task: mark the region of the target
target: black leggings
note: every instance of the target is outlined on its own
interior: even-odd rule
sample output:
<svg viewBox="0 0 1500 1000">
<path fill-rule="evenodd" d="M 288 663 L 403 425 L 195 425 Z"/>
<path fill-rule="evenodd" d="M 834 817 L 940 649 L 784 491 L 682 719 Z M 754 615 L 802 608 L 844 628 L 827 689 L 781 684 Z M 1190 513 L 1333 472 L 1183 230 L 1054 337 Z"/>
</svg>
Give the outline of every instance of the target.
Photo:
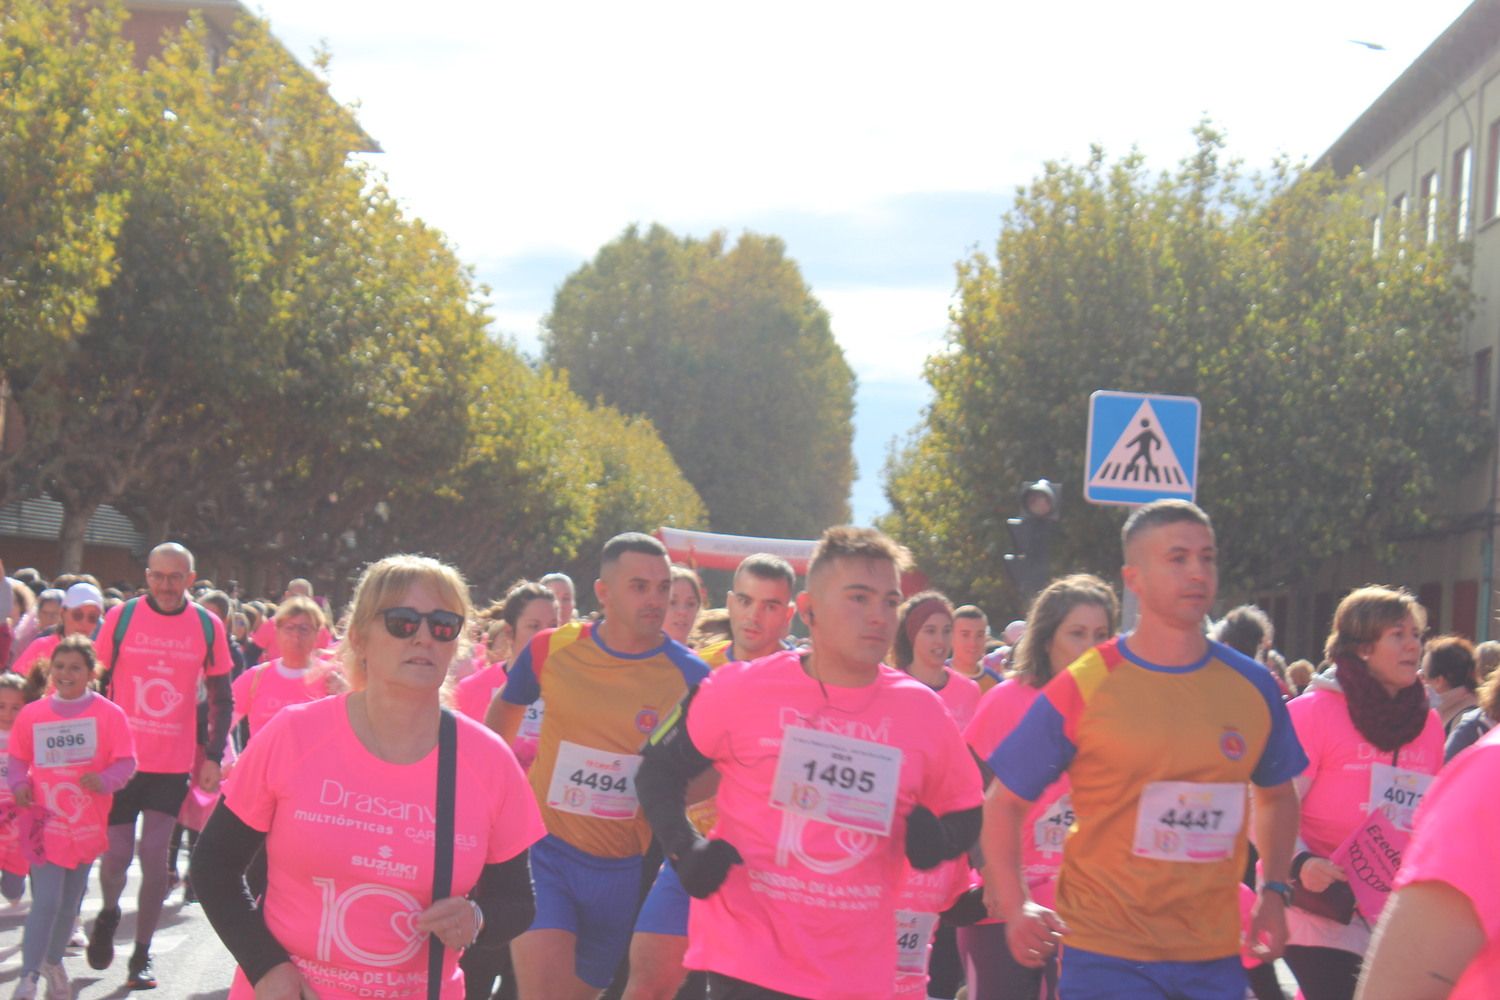
<svg viewBox="0 0 1500 1000">
<path fill-rule="evenodd" d="M 1284 959 L 1293 973 L 1306 1000 L 1352 1000 L 1361 966 L 1361 956 L 1341 949 L 1290 945 L 1285 950 Z"/>
<path fill-rule="evenodd" d="M 969 1000 L 1036 1000 L 1040 996 L 1055 998 L 1057 994 L 1058 963 L 1054 956 L 1043 968 L 1031 968 L 1018 964 L 1012 956 L 1006 939 L 1004 923 L 983 923 L 957 929 L 959 951 L 963 959 L 969 986 Z"/>
</svg>

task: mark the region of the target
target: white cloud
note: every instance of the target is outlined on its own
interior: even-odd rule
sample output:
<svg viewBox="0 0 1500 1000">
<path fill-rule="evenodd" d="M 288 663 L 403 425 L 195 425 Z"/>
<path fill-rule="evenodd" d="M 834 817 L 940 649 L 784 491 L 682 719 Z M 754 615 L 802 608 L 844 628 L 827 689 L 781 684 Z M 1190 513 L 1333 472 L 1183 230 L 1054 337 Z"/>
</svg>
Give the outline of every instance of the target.
<svg viewBox="0 0 1500 1000">
<path fill-rule="evenodd" d="M 867 288 L 825 289 L 818 292 L 818 297 L 830 314 L 834 333 L 849 362 L 861 380 L 874 382 L 919 380 L 926 357 L 943 347 L 951 288 Z"/>
</svg>

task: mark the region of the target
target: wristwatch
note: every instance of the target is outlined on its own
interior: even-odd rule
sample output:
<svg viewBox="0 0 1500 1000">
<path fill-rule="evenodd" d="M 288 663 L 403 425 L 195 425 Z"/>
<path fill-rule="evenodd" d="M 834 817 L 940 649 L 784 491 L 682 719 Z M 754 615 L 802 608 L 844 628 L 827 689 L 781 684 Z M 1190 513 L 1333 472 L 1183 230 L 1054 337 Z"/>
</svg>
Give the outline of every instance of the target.
<svg viewBox="0 0 1500 1000">
<path fill-rule="evenodd" d="M 1287 883 L 1279 881 L 1266 881 L 1261 886 L 1261 892 L 1271 892 L 1281 897 L 1283 904 L 1290 905 L 1293 893 L 1292 889 Z"/>
</svg>

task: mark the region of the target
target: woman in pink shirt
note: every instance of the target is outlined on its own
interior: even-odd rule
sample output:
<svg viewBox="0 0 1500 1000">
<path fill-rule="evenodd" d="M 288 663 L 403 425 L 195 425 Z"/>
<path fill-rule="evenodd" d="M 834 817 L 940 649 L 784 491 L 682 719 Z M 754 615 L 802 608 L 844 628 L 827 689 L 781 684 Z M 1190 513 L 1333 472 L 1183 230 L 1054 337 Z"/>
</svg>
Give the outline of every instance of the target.
<svg viewBox="0 0 1500 1000">
<path fill-rule="evenodd" d="M 1353 591 L 1339 604 L 1324 653 L 1335 666 L 1313 679 L 1305 693 L 1288 703 L 1288 711 L 1310 765 L 1296 781 L 1301 802 L 1298 853 L 1291 868 L 1295 894 L 1287 913 L 1289 942 L 1284 956 L 1307 1000 L 1349 1000 L 1353 997 L 1362 957 L 1368 947 L 1372 919 L 1354 909 L 1347 871 L 1329 859 L 1376 809 L 1381 809 L 1398 829 L 1409 831 L 1415 807 L 1443 762 L 1444 733 L 1419 677 L 1425 612 L 1413 596 L 1404 590 L 1373 586 Z"/>
<path fill-rule="evenodd" d="M 1036 598 L 1014 652 L 1014 674 L 984 695 L 964 737 L 977 758 L 986 761 L 1020 721 L 1048 682 L 1091 648 L 1109 640 L 1118 626 L 1119 608 L 1114 589 L 1097 577 L 1080 573 L 1053 581 Z M 1003 922 L 996 921 L 958 928 L 957 936 L 967 975 L 971 1000 L 1028 1000 L 1055 995 L 1057 971 L 1055 958 L 1042 968 L 1023 968 L 1012 959 Z M 1052 906 L 1063 842 L 1073 821 L 1066 776 L 1039 797 L 1027 818 L 1028 833 L 1023 840 L 1023 870 L 1032 896 L 1044 905 Z"/>
<path fill-rule="evenodd" d="M 234 720 L 240 748 L 279 711 L 286 706 L 316 700 L 345 690 L 347 686 L 334 664 L 316 658 L 318 636 L 325 626 L 321 609 L 312 599 L 294 594 L 279 605 L 274 620 L 279 657 L 254 666 L 240 675 L 233 684 Z"/>
<path fill-rule="evenodd" d="M 1500 785 L 1500 730 L 1494 730 L 1453 761 L 1434 782 L 1417 813 L 1413 841 L 1407 846 L 1391 900 L 1383 913 L 1361 977 L 1357 1000 L 1492 1000 L 1500 995 L 1500 882 L 1495 873 L 1495 846 L 1500 837 L 1500 801 L 1494 793 Z"/>
<path fill-rule="evenodd" d="M 498 947 L 529 924 L 534 911 L 526 854 L 545 831 L 524 774 L 503 742 L 483 726 L 441 709 L 440 694 L 470 613 L 467 585 L 455 569 L 422 556 L 391 556 L 367 568 L 357 587 L 342 656 L 353 692 L 283 709 L 258 732 L 236 764 L 232 781 L 193 854 L 191 875 L 206 913 L 239 966 L 230 997 L 280 1000 L 380 997 L 390 1000 L 421 1000 L 429 995 L 429 959 L 434 939 L 444 946 L 437 997 L 459 1000 L 465 992 L 457 954 L 468 947 Z M 451 837 L 436 846 L 440 733 L 453 733 L 457 761 Z M 262 904 L 254 908 L 243 892 L 242 874 L 262 845 L 268 860 L 268 881 Z M 442 898 L 435 898 L 436 849 L 451 848 L 451 886 Z"/>
<path fill-rule="evenodd" d="M 511 586 L 493 614 L 497 615 L 505 645 L 512 650 L 522 650 L 540 630 L 558 627 L 558 613 L 557 600 L 549 588 L 539 583 L 521 580 Z M 456 687 L 455 706 L 469 717 L 482 723 L 495 693 L 503 686 L 506 675 L 506 662 L 501 660 L 465 678 Z"/>
<path fill-rule="evenodd" d="M 950 654 L 953 623 L 953 607 L 945 596 L 935 591 L 926 591 L 910 597 L 899 609 L 897 634 L 891 651 L 892 665 L 904 671 L 936 692 L 961 730 L 967 725 L 977 707 L 981 693 L 978 683 L 946 667 L 946 662 Z"/>
</svg>

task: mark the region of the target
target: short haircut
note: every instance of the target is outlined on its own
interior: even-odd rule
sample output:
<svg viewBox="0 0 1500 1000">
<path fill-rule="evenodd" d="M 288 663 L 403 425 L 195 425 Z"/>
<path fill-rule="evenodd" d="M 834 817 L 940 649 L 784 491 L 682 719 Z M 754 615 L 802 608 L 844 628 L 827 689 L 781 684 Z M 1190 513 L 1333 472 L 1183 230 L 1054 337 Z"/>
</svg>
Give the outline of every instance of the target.
<svg viewBox="0 0 1500 1000">
<path fill-rule="evenodd" d="M 1264 611 L 1253 605 L 1242 605 L 1232 609 L 1213 627 L 1212 638 L 1249 657 L 1256 658 L 1263 643 L 1274 635 L 1273 625 Z"/>
<path fill-rule="evenodd" d="M 1472 691 L 1477 689 L 1476 663 L 1473 644 L 1462 636 L 1446 635 L 1429 640 L 1425 650 L 1425 673 L 1429 679 L 1441 678 L 1447 682 L 1450 688 L 1464 688 Z"/>
<path fill-rule="evenodd" d="M 576 592 L 576 588 L 572 579 L 569 575 L 561 572 L 550 572 L 541 577 L 538 582 L 544 585 L 549 585 L 553 583 L 562 583 L 566 585 L 570 592 Z"/>
<path fill-rule="evenodd" d="M 1127 550 L 1133 540 L 1143 532 L 1159 527 L 1180 523 L 1196 523 L 1212 531 L 1212 524 L 1207 514 L 1195 504 L 1188 501 L 1176 499 L 1164 499 L 1151 502 L 1136 509 L 1127 518 L 1121 532 L 1122 550 Z"/>
<path fill-rule="evenodd" d="M 987 624 L 988 620 L 986 613 L 976 605 L 967 604 L 959 607 L 954 611 L 954 617 L 955 623 L 961 619 L 971 619 L 983 621 Z"/>
<path fill-rule="evenodd" d="M 314 588 L 310 581 L 304 578 L 295 578 L 289 581 L 285 589 L 290 591 L 299 585 L 306 590 L 306 596 L 312 597 L 314 593 Z"/>
<path fill-rule="evenodd" d="M 625 553 L 635 553 L 668 559 L 668 551 L 661 541 L 649 535 L 638 532 L 626 532 L 617 535 L 607 541 L 601 552 L 600 563 L 601 569 L 618 561 Z"/>
<path fill-rule="evenodd" d="M 1475 650 L 1476 670 L 1481 680 L 1488 678 L 1500 664 L 1500 642 L 1493 640 L 1488 640 L 1477 645 Z"/>
<path fill-rule="evenodd" d="M 1325 647 L 1325 658 L 1332 662 L 1342 657 L 1358 655 L 1359 647 L 1377 642 L 1386 629 L 1401 624 L 1408 617 L 1414 618 L 1419 632 L 1426 628 L 1426 612 L 1415 596 L 1405 589 L 1374 585 L 1369 585 L 1350 592 L 1338 605 Z"/>
<path fill-rule="evenodd" d="M 192 552 L 178 542 L 164 542 L 154 547 L 148 555 L 148 564 L 150 558 L 160 553 L 173 555 L 185 560 L 189 572 L 195 572 L 195 560 Z"/>
<path fill-rule="evenodd" d="M 816 545 L 810 560 L 807 574 L 809 582 L 822 570 L 840 559 L 858 559 L 887 561 L 893 563 L 898 573 L 911 568 L 911 556 L 906 548 L 876 529 L 846 525 L 827 528 Z"/>
<path fill-rule="evenodd" d="M 223 623 L 227 624 L 231 608 L 231 602 L 227 594 L 218 590 L 211 590 L 199 597 L 198 603 L 207 607 L 217 615 Z"/>
<path fill-rule="evenodd" d="M 741 573 L 745 573 L 763 580 L 785 582 L 789 593 L 794 593 L 796 588 L 796 574 L 789 562 L 781 557 L 765 553 L 756 553 L 745 558 L 735 570 L 734 578 L 738 579 Z"/>
<path fill-rule="evenodd" d="M 281 602 L 278 606 L 273 620 L 278 624 L 294 617 L 300 616 L 308 618 L 317 629 L 326 626 L 326 620 L 321 607 L 312 599 L 299 594 L 294 594 Z"/>
</svg>

